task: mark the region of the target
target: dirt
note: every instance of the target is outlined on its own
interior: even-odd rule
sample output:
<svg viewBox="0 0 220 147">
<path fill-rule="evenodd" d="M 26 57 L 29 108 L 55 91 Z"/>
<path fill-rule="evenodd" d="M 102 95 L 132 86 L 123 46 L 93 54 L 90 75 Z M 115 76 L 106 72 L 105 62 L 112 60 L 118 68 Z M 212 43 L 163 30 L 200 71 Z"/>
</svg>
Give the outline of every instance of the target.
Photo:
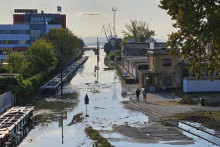
<svg viewBox="0 0 220 147">
<path fill-rule="evenodd" d="M 190 144 L 191 144 L 194 142 L 188 138 L 185 136 L 184 136 L 172 128 L 167 126 L 161 125 L 161 123 L 157 122 L 153 122 L 145 125 L 140 128 L 137 128 L 126 125 L 119 126 L 115 126 L 113 129 L 117 132 L 125 136 L 129 137 L 130 141 L 134 142 L 145 143 L 157 143 L 161 141 L 168 141 L 175 140 L 175 145 Z M 174 143 L 173 141 L 172 144 Z"/>
<path fill-rule="evenodd" d="M 160 106 L 181 106 L 181 105 L 179 102 L 178 104 L 179 100 L 171 100 L 169 101 L 160 101 L 150 102 L 153 104 Z"/>
<path fill-rule="evenodd" d="M 182 99 L 176 95 L 173 100 L 171 93 L 167 92 L 153 93 L 147 93 L 147 103 L 143 103 L 142 91 L 140 97 L 140 101 L 137 101 L 136 97 L 135 92 L 139 85 L 123 85 L 123 93 L 126 93 L 126 97 L 127 97 L 131 100 L 123 103 L 125 108 L 129 109 L 133 111 L 139 111 L 136 109 L 134 109 L 129 106 L 133 104 L 136 108 L 141 107 L 145 109 L 150 115 L 148 115 L 150 121 L 146 124 L 142 126 L 136 128 L 126 125 L 114 126 L 114 131 L 128 137 L 131 141 L 135 142 L 152 143 L 156 143 L 162 141 L 168 141 L 168 144 L 172 145 L 176 145 L 193 144 L 193 141 L 182 134 L 172 127 L 163 125 L 159 120 L 169 118 L 174 115 L 180 113 L 184 113 L 202 111 L 220 111 L 220 107 L 204 107 L 200 105 L 183 105 L 178 102 Z M 157 116 L 159 119 L 151 119 L 151 116 Z M 161 117 L 163 114 L 163 118 Z"/>
</svg>

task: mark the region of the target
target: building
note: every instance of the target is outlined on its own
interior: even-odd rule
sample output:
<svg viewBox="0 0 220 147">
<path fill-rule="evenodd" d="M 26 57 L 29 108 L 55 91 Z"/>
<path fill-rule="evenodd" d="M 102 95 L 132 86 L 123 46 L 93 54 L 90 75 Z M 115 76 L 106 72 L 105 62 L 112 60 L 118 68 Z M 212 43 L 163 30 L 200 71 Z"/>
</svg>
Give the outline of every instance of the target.
<svg viewBox="0 0 220 147">
<path fill-rule="evenodd" d="M 218 87 L 220 79 L 218 78 L 216 72 L 213 76 L 215 82 L 209 81 L 208 74 L 208 65 L 206 61 L 202 62 L 200 69 L 200 73 L 202 74 L 201 80 L 197 79 L 195 74 L 190 71 L 191 65 L 186 61 L 182 62 L 182 60 L 179 52 L 174 54 L 170 55 L 170 48 L 165 48 L 166 44 L 165 42 L 157 42 L 154 40 L 150 40 L 147 42 L 142 42 L 138 43 L 134 42 L 127 43 L 123 43 L 121 52 L 122 56 L 120 68 L 117 68 L 124 72 L 120 72 L 125 80 L 131 78 L 135 79 L 133 81 L 139 82 L 140 88 L 145 88 L 152 92 L 169 89 L 183 89 L 184 92 L 201 92 L 208 91 L 206 92 L 220 91 Z M 124 74 L 125 72 L 127 76 L 125 78 Z"/>
<path fill-rule="evenodd" d="M 152 39 L 151 39 L 147 41 L 149 42 L 135 42 L 123 43 L 121 47 L 121 63 L 126 72 L 128 72 L 132 75 L 136 82 L 139 82 L 139 70 L 147 70 L 149 67 L 149 62 L 148 51 L 159 51 L 160 49 L 165 47 L 166 43 L 167 42 L 156 42 L 156 40 Z"/>
<path fill-rule="evenodd" d="M 136 83 L 137 82 L 139 81 L 139 72 L 138 72 L 139 70 L 148 69 L 149 64 L 148 63 L 148 57 L 146 56 L 126 56 L 125 58 L 125 55 L 122 59 L 121 63 L 123 63 L 123 67 L 130 73 L 132 74 L 135 79 Z"/>
<path fill-rule="evenodd" d="M 41 38 L 52 28 L 62 28 L 66 29 L 66 15 L 62 14 L 47 14 L 42 11 L 41 13 L 37 13 L 37 9 L 15 9 L 15 13 L 17 13 L 13 15 L 13 24 L 5 25 L 0 25 L 0 65 L 2 65 L 3 60 L 6 59 L 7 55 L 12 51 L 26 51 L 29 46 L 35 41 Z M 18 13 L 22 13 L 23 14 L 18 14 Z"/>
<path fill-rule="evenodd" d="M 169 49 L 162 49 L 159 51 L 150 51 L 148 52 L 149 62 L 149 69 L 145 70 L 139 70 L 140 82 L 140 87 L 144 87 L 148 89 L 152 88 L 150 87 L 152 86 L 159 90 L 161 89 L 164 90 L 168 88 L 178 88 L 182 87 L 181 76 L 180 71 L 181 73 L 179 62 L 179 57 L 180 57 L 179 53 L 177 53 L 173 55 L 169 55 Z"/>
</svg>

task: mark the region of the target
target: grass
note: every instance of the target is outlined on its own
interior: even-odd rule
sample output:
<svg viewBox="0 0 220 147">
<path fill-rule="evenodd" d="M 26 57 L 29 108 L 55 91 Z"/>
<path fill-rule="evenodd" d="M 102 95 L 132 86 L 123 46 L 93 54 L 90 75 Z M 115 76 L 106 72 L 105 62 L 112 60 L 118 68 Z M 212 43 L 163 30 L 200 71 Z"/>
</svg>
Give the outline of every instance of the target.
<svg viewBox="0 0 220 147">
<path fill-rule="evenodd" d="M 220 131 L 220 111 L 216 111 L 212 112 L 198 112 L 183 114 L 179 114 L 175 116 L 176 119 L 185 120 L 189 121 L 196 122 L 203 124 L 205 127 L 215 130 Z"/>
<path fill-rule="evenodd" d="M 103 138 L 99 133 L 98 131 L 94 129 L 90 126 L 85 129 L 85 130 L 87 134 L 91 139 L 96 141 L 94 145 L 92 146 L 99 147 L 114 147 L 106 140 L 108 139 Z"/>
</svg>

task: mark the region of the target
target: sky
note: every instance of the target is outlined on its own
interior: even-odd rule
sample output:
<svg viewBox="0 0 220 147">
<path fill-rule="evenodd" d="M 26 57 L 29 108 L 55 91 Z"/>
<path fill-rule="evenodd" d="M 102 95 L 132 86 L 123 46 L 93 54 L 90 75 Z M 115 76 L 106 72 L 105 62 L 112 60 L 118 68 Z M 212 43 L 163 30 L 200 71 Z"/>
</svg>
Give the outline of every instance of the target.
<svg viewBox="0 0 220 147">
<path fill-rule="evenodd" d="M 173 22 L 168 14 L 166 14 L 166 11 L 158 7 L 160 0 L 1 0 L 0 9 L 0 24 L 13 24 L 13 17 L 14 9 L 38 9 L 39 13 L 42 9 L 46 13 L 57 13 L 57 6 L 62 6 L 62 10 L 61 14 L 66 14 L 67 20 L 67 27 L 76 35 L 81 38 L 86 37 L 96 36 L 101 37 L 105 36 L 104 32 L 101 32 L 103 24 L 107 25 L 110 23 L 113 27 L 113 16 L 112 7 L 117 8 L 116 15 L 116 32 L 118 37 L 123 37 L 122 30 L 126 30 L 125 25 L 126 23 L 130 24 L 130 21 L 133 20 L 143 21 L 149 24 L 149 28 L 155 31 L 156 34 L 154 38 L 159 39 L 168 39 L 167 34 L 170 34 L 176 30 L 172 26 Z"/>
</svg>

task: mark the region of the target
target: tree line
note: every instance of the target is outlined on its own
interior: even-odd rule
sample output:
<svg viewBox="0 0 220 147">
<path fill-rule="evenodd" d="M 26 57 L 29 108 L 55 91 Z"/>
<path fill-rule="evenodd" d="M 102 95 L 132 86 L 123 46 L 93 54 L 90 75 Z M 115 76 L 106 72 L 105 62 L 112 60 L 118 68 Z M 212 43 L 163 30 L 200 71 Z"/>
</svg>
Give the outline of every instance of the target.
<svg viewBox="0 0 220 147">
<path fill-rule="evenodd" d="M 17 73 L 18 75 L 11 77 L 6 77 L 0 78 L 0 93 L 2 93 L 11 90 L 17 95 L 17 105 L 21 105 L 25 104 L 29 100 L 28 96 L 38 90 L 39 86 L 47 79 L 49 72 L 55 69 L 59 70 L 61 66 L 62 66 L 68 61 L 73 58 L 77 58 L 78 56 L 82 54 L 82 50 L 84 46 L 83 40 L 74 35 L 71 31 L 67 30 L 54 28 L 49 31 L 42 39 L 36 41 L 30 46 L 26 52 L 14 52 L 10 54 L 10 60 L 8 57 L 6 60 L 7 64 L 3 66 L 6 73 Z M 60 61 L 61 56 L 63 60 L 62 65 Z M 61 49 L 62 51 L 62 57 L 61 54 Z"/>
<path fill-rule="evenodd" d="M 3 66 L 3 68 L 7 71 L 5 72 L 13 73 L 17 73 L 23 75 L 24 78 L 27 78 L 37 74 L 43 72 L 47 74 L 50 70 L 54 68 L 58 68 L 62 66 L 68 61 L 72 58 L 75 58 L 82 54 L 82 48 L 84 47 L 84 43 L 83 40 L 74 35 L 72 32 L 67 29 L 66 30 L 61 28 L 53 28 L 41 39 L 36 41 L 32 44 L 31 45 L 26 52 L 22 53 L 16 52 L 10 54 L 10 60 L 8 57 L 6 60 L 7 63 L 11 63 Z M 60 65 L 61 53 L 62 49 L 62 53 L 63 65 Z"/>
</svg>

